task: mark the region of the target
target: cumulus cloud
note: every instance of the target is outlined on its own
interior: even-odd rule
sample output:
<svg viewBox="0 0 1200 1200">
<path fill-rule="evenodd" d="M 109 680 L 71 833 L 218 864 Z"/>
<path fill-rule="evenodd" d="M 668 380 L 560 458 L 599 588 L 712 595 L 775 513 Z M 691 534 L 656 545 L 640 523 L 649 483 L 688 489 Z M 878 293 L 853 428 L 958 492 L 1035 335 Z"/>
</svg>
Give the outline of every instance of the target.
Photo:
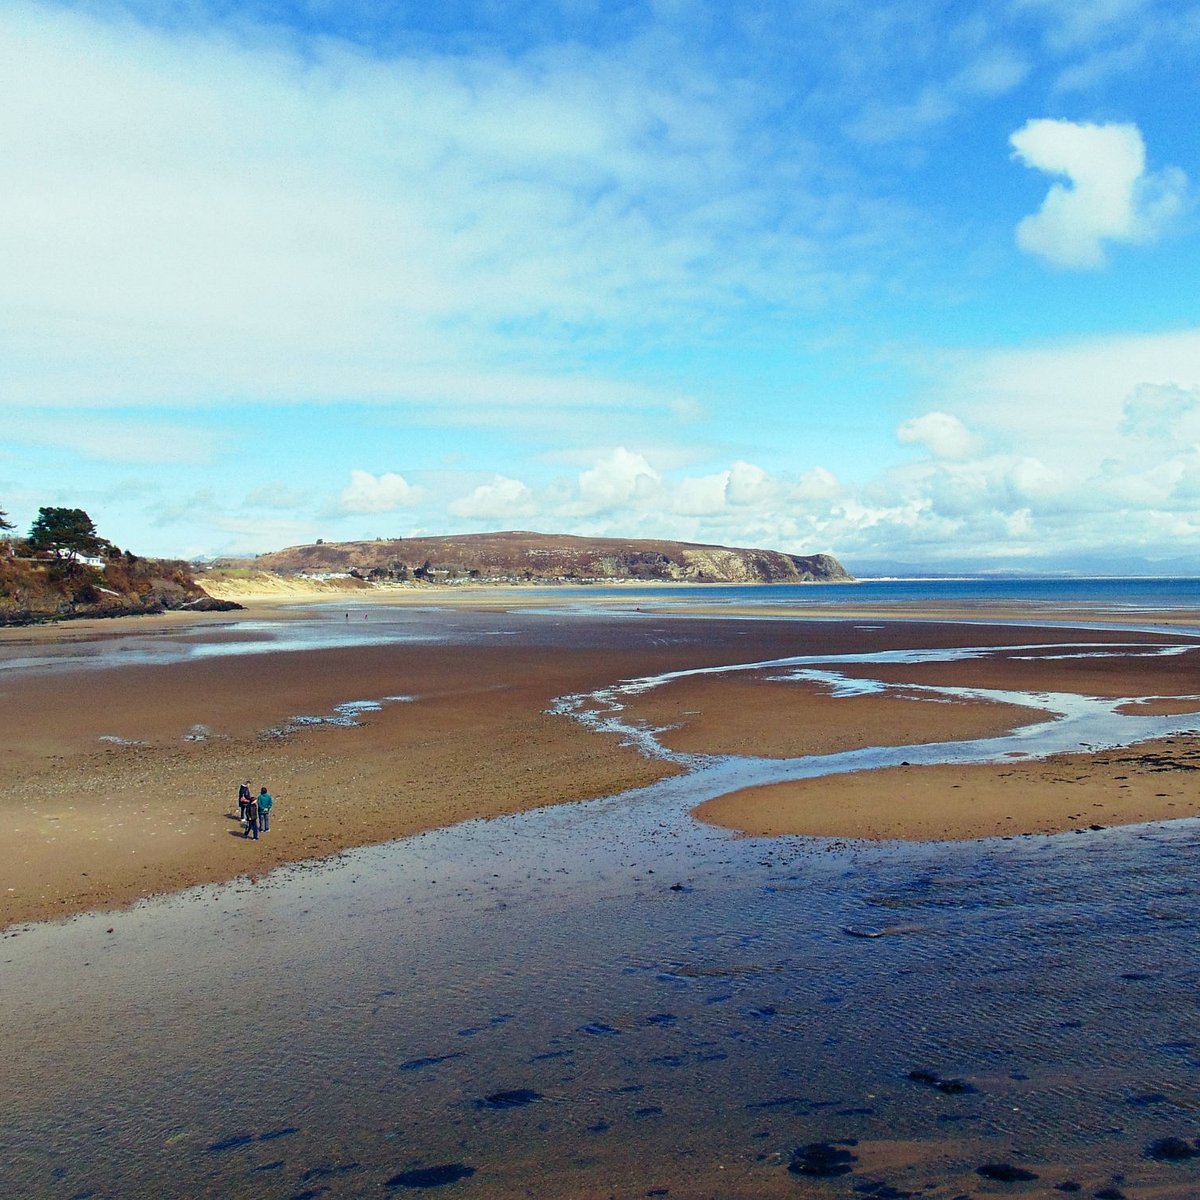
<svg viewBox="0 0 1200 1200">
<path fill-rule="evenodd" d="M 762 505 L 776 495 L 779 488 L 764 469 L 738 459 L 729 469 L 714 475 L 686 477 L 675 486 L 672 501 L 672 510 L 683 515 L 700 516 L 714 516 L 732 510 L 754 508 Z"/>
<path fill-rule="evenodd" d="M 422 490 L 411 485 L 400 475 L 395 473 L 384 473 L 378 476 L 364 470 L 354 469 L 351 473 L 351 483 L 340 493 L 339 504 L 340 511 L 346 514 L 370 514 L 391 512 L 415 504 L 420 498 Z"/>
<path fill-rule="evenodd" d="M 458 517 L 483 520 L 530 516 L 537 512 L 537 505 L 529 486 L 518 480 L 498 475 L 489 483 L 479 485 L 469 494 L 451 502 L 447 507 L 450 514 Z"/>
<path fill-rule="evenodd" d="M 1016 158 L 1031 168 L 1068 179 L 1068 184 L 1053 184 L 1038 212 L 1020 220 L 1015 236 L 1021 249 L 1063 268 L 1092 269 L 1105 264 L 1105 242 L 1136 243 L 1155 240 L 1183 209 L 1188 186 L 1185 174 L 1173 166 L 1156 173 L 1147 171 L 1145 144 L 1136 124 L 1101 125 L 1049 119 L 1032 119 L 1009 138 Z"/>
<path fill-rule="evenodd" d="M 801 475 L 791 494 L 793 499 L 807 502 L 832 500 L 842 493 L 842 486 L 836 476 L 825 467 L 817 467 Z"/>
<path fill-rule="evenodd" d="M 897 428 L 897 438 L 901 443 L 922 445 L 935 458 L 960 459 L 977 452 L 981 447 L 981 440 L 969 431 L 957 417 L 947 413 L 934 411 L 905 422 Z"/>
<path fill-rule="evenodd" d="M 578 495 L 584 511 L 594 513 L 602 512 L 630 504 L 643 505 L 661 493 L 662 478 L 641 454 L 618 447 L 588 470 L 578 476 Z"/>
</svg>

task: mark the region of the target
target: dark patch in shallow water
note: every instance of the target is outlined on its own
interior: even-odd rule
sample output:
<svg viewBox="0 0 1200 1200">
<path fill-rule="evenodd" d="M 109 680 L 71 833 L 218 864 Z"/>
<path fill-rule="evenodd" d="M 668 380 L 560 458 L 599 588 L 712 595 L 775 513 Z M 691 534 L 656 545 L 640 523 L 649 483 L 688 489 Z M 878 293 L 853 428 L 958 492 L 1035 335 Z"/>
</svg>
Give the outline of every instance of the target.
<svg viewBox="0 0 1200 1200">
<path fill-rule="evenodd" d="M 268 1142 L 297 1134 L 300 1131 L 295 1127 L 287 1127 L 272 1131 L 258 1135 L 258 1142 Z"/>
<path fill-rule="evenodd" d="M 1200 1151 L 1187 1141 L 1175 1136 L 1167 1136 L 1153 1141 L 1144 1149 L 1144 1157 L 1160 1161 L 1180 1161 L 1196 1157 Z"/>
<path fill-rule="evenodd" d="M 807 1104 L 806 1098 L 798 1096 L 787 1096 L 774 1098 L 762 1101 L 746 1103 L 745 1107 L 752 1110 L 777 1108 L 797 1104 Z"/>
<path fill-rule="evenodd" d="M 459 1163 L 419 1168 L 413 1168 L 399 1173 L 386 1180 L 384 1186 L 390 1188 L 422 1189 L 439 1187 L 449 1185 L 471 1177 L 476 1173 L 475 1168 Z"/>
<path fill-rule="evenodd" d="M 600 1022 L 592 1022 L 579 1027 L 578 1031 L 595 1037 L 612 1037 L 619 1036 L 620 1032 L 618 1029 Z"/>
<path fill-rule="evenodd" d="M 1000 1182 L 1025 1182 L 1037 1180 L 1039 1176 L 1034 1172 L 1006 1163 L 990 1163 L 981 1165 L 975 1172 L 984 1178 Z"/>
<path fill-rule="evenodd" d="M 399 1064 L 399 1071 L 413 1071 L 420 1070 L 454 1059 L 464 1057 L 464 1052 L 453 1052 L 448 1054 L 411 1059 Z"/>
<path fill-rule="evenodd" d="M 311 1168 L 301 1176 L 301 1182 L 307 1182 L 314 1179 L 334 1177 L 363 1169 L 359 1162 L 331 1165 L 320 1164 Z"/>
<path fill-rule="evenodd" d="M 955 1078 L 945 1078 L 936 1072 L 925 1069 L 914 1069 L 908 1073 L 908 1079 L 917 1082 L 929 1085 L 946 1095 L 953 1095 L 974 1094 L 977 1089 L 972 1085 L 963 1080 Z"/>
<path fill-rule="evenodd" d="M 211 1144 L 206 1147 L 206 1153 L 219 1153 L 252 1143 L 256 1138 L 252 1135 L 236 1135 Z"/>
<path fill-rule="evenodd" d="M 476 1099 L 475 1107 L 479 1109 L 505 1109 L 522 1107 L 544 1098 L 542 1094 L 531 1089 L 522 1088 L 496 1092 L 485 1097 Z"/>
<path fill-rule="evenodd" d="M 852 1165 L 858 1158 L 849 1150 L 825 1142 L 808 1144 L 797 1148 L 793 1153 L 788 1168 L 791 1173 L 814 1178 L 833 1178 L 852 1173 Z"/>
</svg>

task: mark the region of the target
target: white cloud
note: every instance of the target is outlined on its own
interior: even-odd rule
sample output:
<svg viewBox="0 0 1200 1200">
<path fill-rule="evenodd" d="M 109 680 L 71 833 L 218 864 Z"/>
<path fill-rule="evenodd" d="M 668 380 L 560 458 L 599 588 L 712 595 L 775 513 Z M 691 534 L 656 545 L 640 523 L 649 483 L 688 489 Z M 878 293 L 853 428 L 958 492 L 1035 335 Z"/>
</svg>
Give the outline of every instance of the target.
<svg viewBox="0 0 1200 1200">
<path fill-rule="evenodd" d="M 578 477 L 578 494 L 582 511 L 592 513 L 609 511 L 624 505 L 642 506 L 660 495 L 662 488 L 662 478 L 641 454 L 619 447 Z"/>
<path fill-rule="evenodd" d="M 676 486 L 672 499 L 672 511 L 685 516 L 706 517 L 724 512 L 727 507 L 728 471 L 719 474 L 685 478 Z"/>
<path fill-rule="evenodd" d="M 479 485 L 468 495 L 453 501 L 448 505 L 448 512 L 453 516 L 481 520 L 531 516 L 537 512 L 537 505 L 532 492 L 528 486 L 519 480 L 497 475 L 490 483 Z"/>
<path fill-rule="evenodd" d="M 824 467 L 817 467 L 803 474 L 791 492 L 792 498 L 800 502 L 830 501 L 842 494 L 842 485 L 834 474 Z"/>
<path fill-rule="evenodd" d="M 713 516 L 739 509 L 760 507 L 775 497 L 779 489 L 767 472 L 752 464 L 740 460 L 733 463 L 729 469 L 720 473 L 701 477 L 687 477 L 675 485 L 672 498 L 672 511 L 683 515 L 698 516 Z"/>
<path fill-rule="evenodd" d="M 401 475 L 394 473 L 384 473 L 378 476 L 366 471 L 356 469 L 351 471 L 351 483 L 340 493 L 339 504 L 340 511 L 346 514 L 369 514 L 390 512 L 413 505 L 420 499 L 421 490 L 409 484 Z"/>
<path fill-rule="evenodd" d="M 1080 269 L 1097 268 L 1105 263 L 1105 242 L 1132 243 L 1153 241 L 1183 209 L 1187 188 L 1186 176 L 1177 167 L 1150 174 L 1146 169 L 1145 145 L 1138 127 L 1131 124 L 1100 125 L 1048 119 L 1031 120 L 1009 138 L 1016 157 L 1029 167 L 1069 179 L 1069 185 L 1053 184 L 1038 212 L 1019 221 L 1016 236 L 1019 248 L 1061 267 Z"/>
<path fill-rule="evenodd" d="M 897 438 L 903 444 L 917 444 L 925 447 L 935 458 L 961 459 L 979 451 L 982 442 L 956 416 L 942 412 L 931 412 L 905 422 L 897 430 Z"/>
<path fill-rule="evenodd" d="M 777 489 L 767 472 L 756 465 L 739 460 L 732 465 L 728 473 L 726 495 L 729 503 L 734 506 L 753 506 L 761 504 L 773 498 Z"/>
</svg>

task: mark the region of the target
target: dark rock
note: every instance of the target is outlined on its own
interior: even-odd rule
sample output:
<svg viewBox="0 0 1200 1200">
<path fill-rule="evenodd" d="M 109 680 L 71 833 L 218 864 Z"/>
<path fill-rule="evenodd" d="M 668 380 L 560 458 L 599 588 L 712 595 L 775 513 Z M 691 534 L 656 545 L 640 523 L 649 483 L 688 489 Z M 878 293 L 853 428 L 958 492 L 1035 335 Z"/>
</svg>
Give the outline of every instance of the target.
<svg viewBox="0 0 1200 1200">
<path fill-rule="evenodd" d="M 1198 1152 L 1192 1144 L 1178 1137 L 1170 1136 L 1154 1140 L 1145 1148 L 1144 1157 L 1162 1161 L 1181 1161 L 1195 1157 Z"/>
<path fill-rule="evenodd" d="M 1072 1180 L 1068 1180 L 1055 1185 L 1055 1190 L 1066 1193 L 1076 1193 L 1082 1190 L 1082 1186 L 1077 1182 Z"/>
<path fill-rule="evenodd" d="M 1125 1193 L 1116 1187 L 1106 1187 L 1094 1193 L 1095 1200 L 1126 1200 Z"/>
<path fill-rule="evenodd" d="M 788 1169 L 791 1173 L 814 1178 L 833 1178 L 852 1173 L 852 1164 L 857 1161 L 857 1156 L 848 1150 L 826 1143 L 813 1143 L 797 1148 L 793 1153 Z"/>
<path fill-rule="evenodd" d="M 977 1173 L 984 1178 L 1001 1182 L 1022 1182 L 1038 1180 L 1039 1176 L 1035 1172 L 1006 1163 L 988 1163 L 977 1168 Z"/>
<path fill-rule="evenodd" d="M 916 1069 L 909 1072 L 908 1077 L 912 1081 L 926 1084 L 935 1088 L 944 1094 L 951 1095 L 973 1094 L 977 1091 L 972 1085 L 961 1079 L 945 1078 L 933 1071 L 925 1069 Z"/>
</svg>

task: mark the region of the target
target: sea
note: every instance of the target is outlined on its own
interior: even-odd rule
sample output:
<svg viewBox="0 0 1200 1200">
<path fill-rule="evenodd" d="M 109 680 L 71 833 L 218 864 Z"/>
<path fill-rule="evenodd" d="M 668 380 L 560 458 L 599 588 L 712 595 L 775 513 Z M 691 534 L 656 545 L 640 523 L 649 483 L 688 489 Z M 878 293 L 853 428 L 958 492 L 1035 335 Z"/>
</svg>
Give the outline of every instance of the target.
<svg viewBox="0 0 1200 1200">
<path fill-rule="evenodd" d="M 85 1200 L 125 1197 L 259 1197 L 283 1200 L 428 1194 L 449 1197 L 978 1198 L 996 1196 L 1190 1198 L 1200 1194 L 1200 820 L 1046 836 L 918 845 L 734 836 L 689 816 L 700 791 L 730 786 L 740 764 L 726 759 L 624 795 L 459 826 L 105 913 L 6 931 L 0 950 L 0 1195 Z M 1170 612 L 1182 647 L 1200 632 L 1198 580 L 883 581 L 795 588 L 595 588 L 546 592 L 545 607 L 634 619 L 671 607 L 737 610 L 967 603 L 1123 614 L 1163 645 L 1155 613 Z M 454 636 L 435 612 L 329 605 L 310 619 L 251 627 L 238 652 L 275 653 L 372 639 Z M 118 639 L 125 651 L 79 641 L 47 655 L 16 643 L 5 645 L 6 686 L 19 686 L 20 671 L 103 665 L 116 654 L 220 654 L 221 638 L 200 628 L 182 639 Z M 1174 734 L 1196 736 L 1175 717 Z"/>
<path fill-rule="evenodd" d="M 943 605 L 1000 606 L 1094 610 L 1099 612 L 1136 614 L 1141 611 L 1200 610 L 1200 577 L 970 577 L 952 578 L 872 578 L 846 583 L 754 585 L 658 585 L 640 590 L 635 583 L 615 588 L 597 584 L 585 589 L 597 599 L 609 604 L 634 598 L 637 605 L 685 603 L 702 607 L 764 608 L 781 606 L 791 608 Z M 577 595 L 581 588 L 553 590 Z"/>
</svg>

